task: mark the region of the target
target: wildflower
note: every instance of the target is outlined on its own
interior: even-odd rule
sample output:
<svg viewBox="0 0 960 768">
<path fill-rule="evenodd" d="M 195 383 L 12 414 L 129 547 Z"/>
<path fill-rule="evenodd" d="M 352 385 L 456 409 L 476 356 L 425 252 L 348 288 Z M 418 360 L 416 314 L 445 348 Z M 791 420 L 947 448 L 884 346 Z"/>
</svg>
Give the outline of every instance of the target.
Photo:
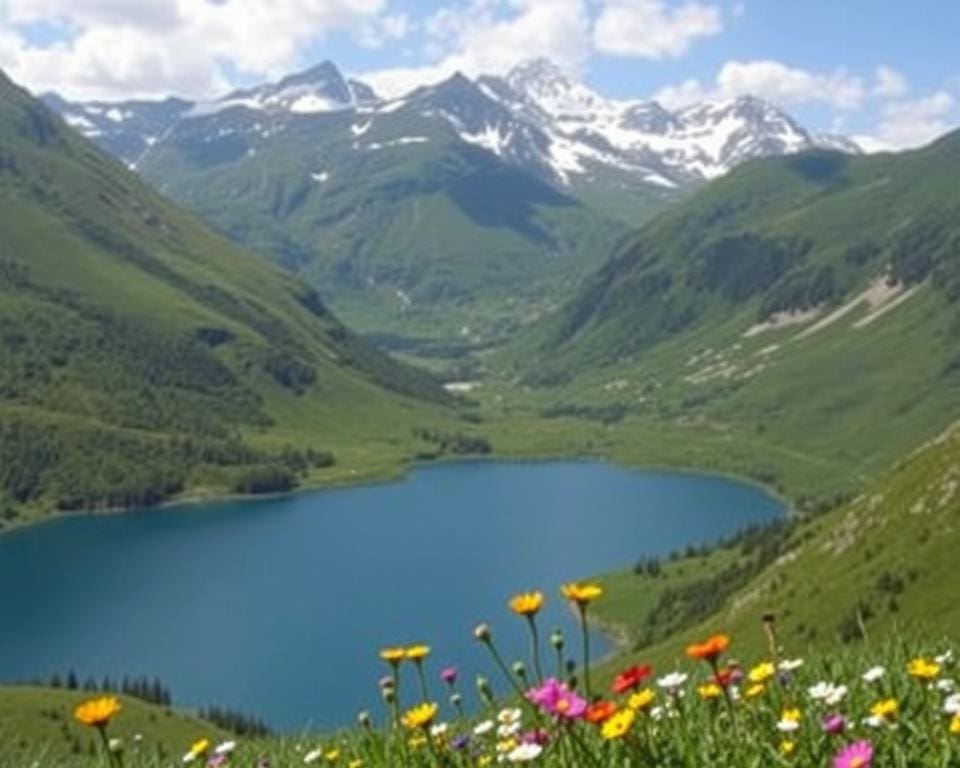
<svg viewBox="0 0 960 768">
<path fill-rule="evenodd" d="M 108 750 L 112 753 L 118 753 L 122 752 L 123 748 L 123 741 L 119 738 L 110 738 L 108 742 Z"/>
<path fill-rule="evenodd" d="M 834 757 L 833 764 L 834 768 L 868 768 L 872 765 L 873 751 L 872 745 L 867 741 L 859 741 L 848 746 L 843 749 Z"/>
<path fill-rule="evenodd" d="M 655 692 L 649 688 L 643 690 L 633 694 L 629 698 L 627 702 L 628 707 L 636 711 L 644 711 L 652 704 L 656 696 Z"/>
<path fill-rule="evenodd" d="M 559 652 L 563 650 L 565 643 L 564 635 L 561 630 L 557 629 L 550 634 L 550 642 L 554 649 Z"/>
<path fill-rule="evenodd" d="M 836 735 L 843 732 L 846 726 L 845 720 L 841 714 L 826 714 L 821 721 L 821 728 L 826 734 Z"/>
<path fill-rule="evenodd" d="M 798 659 L 786 660 L 781 661 L 778 665 L 778 670 L 785 672 L 794 672 L 805 664 L 803 659 L 797 658 Z"/>
<path fill-rule="evenodd" d="M 379 654 L 382 660 L 394 666 L 399 665 L 406 657 L 406 653 L 403 648 L 395 647 L 382 649 Z"/>
<path fill-rule="evenodd" d="M 473 729 L 474 735 L 481 736 L 485 735 L 494 729 L 495 725 L 493 721 L 488 719 L 477 724 Z"/>
<path fill-rule="evenodd" d="M 635 720 L 636 715 L 634 711 L 629 709 L 624 709 L 614 714 L 604 722 L 601 728 L 601 734 L 604 739 L 609 740 L 615 740 L 624 737 L 630 730 Z"/>
<path fill-rule="evenodd" d="M 524 743 L 515 747 L 507 753 L 506 758 L 508 762 L 516 763 L 517 762 L 526 762 L 534 760 L 542 753 L 543 749 L 541 745 L 534 743 Z"/>
<path fill-rule="evenodd" d="M 796 731 L 799 727 L 799 722 L 801 718 L 801 713 L 799 709 L 793 708 L 785 709 L 782 713 L 781 718 L 776 727 L 780 732 L 788 733 Z"/>
<path fill-rule="evenodd" d="M 358 712 L 357 721 L 360 726 L 364 728 L 371 728 L 373 723 L 372 718 L 369 712 L 365 711 Z"/>
<path fill-rule="evenodd" d="M 617 675 L 612 684 L 612 691 L 618 694 L 623 694 L 639 687 L 652 673 L 652 668 L 648 665 L 630 667 Z"/>
<path fill-rule="evenodd" d="M 672 672 L 657 680 L 658 686 L 672 693 L 678 691 L 686 682 L 688 678 L 688 674 L 677 672 Z"/>
<path fill-rule="evenodd" d="M 874 666 L 862 675 L 863 680 L 870 683 L 878 681 L 885 676 L 886 672 L 885 668 L 881 666 Z"/>
<path fill-rule="evenodd" d="M 698 686 L 697 691 L 701 698 L 708 700 L 719 698 L 723 693 L 723 688 L 715 682 L 710 682 Z"/>
<path fill-rule="evenodd" d="M 456 683 L 458 672 L 455 667 L 447 667 L 441 670 L 440 675 L 441 680 L 448 685 L 452 686 Z"/>
<path fill-rule="evenodd" d="M 954 659 L 954 655 L 952 650 L 948 649 L 947 651 L 934 657 L 934 661 L 938 664 L 943 665 L 948 665 L 952 663 Z"/>
<path fill-rule="evenodd" d="M 438 708 L 436 704 L 431 702 L 427 702 L 411 709 L 403 716 L 402 721 L 405 726 L 411 730 L 427 728 L 432 722 L 436 715 Z"/>
<path fill-rule="evenodd" d="M 872 707 L 870 711 L 872 716 L 885 720 L 893 720 L 896 718 L 899 708 L 897 700 L 893 698 L 890 698 L 876 702 Z"/>
<path fill-rule="evenodd" d="M 430 727 L 430 733 L 433 738 L 438 738 L 446 734 L 449 729 L 449 724 L 444 722 L 435 724 Z"/>
<path fill-rule="evenodd" d="M 786 738 L 785 740 L 781 741 L 778 748 L 779 753 L 783 756 L 789 756 L 794 753 L 796 746 L 795 742 Z"/>
<path fill-rule="evenodd" d="M 473 629 L 474 638 L 480 642 L 489 642 L 492 638 L 492 632 L 489 626 L 485 623 L 480 623 Z"/>
<path fill-rule="evenodd" d="M 309 752 L 304 755 L 303 762 L 308 765 L 313 763 L 320 759 L 323 755 L 323 751 L 320 747 Z"/>
<path fill-rule="evenodd" d="M 461 734 L 452 740 L 451 744 L 452 750 L 459 751 L 466 749 L 469 745 L 472 737 L 468 734 Z"/>
<path fill-rule="evenodd" d="M 74 711 L 74 718 L 81 724 L 100 729 L 105 728 L 109 723 L 121 710 L 121 705 L 116 697 L 104 697 L 96 699 L 92 699 L 80 704 Z"/>
<path fill-rule="evenodd" d="M 504 723 L 497 727 L 497 735 L 502 738 L 508 738 L 517 735 L 522 727 L 521 723 L 517 721 L 517 722 Z"/>
<path fill-rule="evenodd" d="M 523 593 L 517 595 L 509 601 L 509 606 L 512 611 L 521 616 L 531 616 L 535 615 L 541 610 L 545 599 L 543 593 L 536 591 L 535 592 Z"/>
<path fill-rule="evenodd" d="M 605 722 L 611 718 L 617 711 L 617 707 L 613 702 L 605 700 L 601 700 L 589 706 L 585 715 L 585 719 L 589 722 L 595 724 L 600 724 Z"/>
<path fill-rule="evenodd" d="M 520 721 L 522 717 L 522 711 L 518 708 L 504 708 L 497 714 L 497 720 L 502 724 L 512 724 Z"/>
<path fill-rule="evenodd" d="M 340 756 L 340 749 L 331 749 L 324 755 L 324 759 L 328 762 L 332 763 L 337 761 Z"/>
<path fill-rule="evenodd" d="M 944 705 L 944 712 L 951 715 L 960 714 L 960 694 L 955 694 L 946 698 Z"/>
<path fill-rule="evenodd" d="M 946 678 L 944 678 L 937 681 L 936 685 L 936 689 L 944 693 L 952 693 L 956 688 L 956 684 L 954 680 Z"/>
<path fill-rule="evenodd" d="M 416 662 L 420 662 L 428 656 L 431 650 L 429 646 L 420 644 L 409 647 L 404 650 L 404 658 Z"/>
<path fill-rule="evenodd" d="M 210 741 L 206 737 L 195 742 L 189 749 L 182 759 L 182 763 L 190 763 L 206 755 L 210 748 Z"/>
<path fill-rule="evenodd" d="M 236 748 L 236 742 L 232 740 L 228 740 L 218 744 L 214 750 L 214 753 L 218 755 L 230 755 Z"/>
<path fill-rule="evenodd" d="M 572 692 L 567 686 L 553 678 L 548 678 L 541 687 L 533 689 L 527 694 L 527 698 L 545 712 L 556 717 L 568 720 L 578 719 L 587 712 L 587 704 L 586 700 Z"/>
<path fill-rule="evenodd" d="M 952 719 L 949 727 L 950 733 L 956 735 L 960 735 L 960 714 L 955 714 Z"/>
<path fill-rule="evenodd" d="M 928 681 L 935 679 L 939 675 L 941 666 L 935 662 L 922 658 L 915 658 L 908 663 L 907 670 L 909 675 L 919 680 Z"/>
<path fill-rule="evenodd" d="M 603 595 L 603 588 L 598 584 L 583 584 L 574 582 L 563 585 L 561 588 L 562 595 L 567 599 L 575 603 L 580 607 L 584 607 Z"/>
<path fill-rule="evenodd" d="M 725 634 L 718 634 L 711 637 L 703 643 L 695 644 L 688 646 L 686 650 L 687 655 L 692 659 L 704 660 L 714 664 L 717 660 L 728 647 L 730 642 L 729 636 Z"/>
<path fill-rule="evenodd" d="M 752 685 L 746 690 L 744 695 L 749 699 L 755 698 L 763 694 L 766 690 L 766 686 L 761 683 L 757 683 Z"/>
<path fill-rule="evenodd" d="M 769 680 L 774 677 L 776 671 L 773 663 L 769 662 L 762 662 L 751 669 L 748 674 L 748 678 L 751 683 L 758 684 L 765 683 Z"/>
</svg>

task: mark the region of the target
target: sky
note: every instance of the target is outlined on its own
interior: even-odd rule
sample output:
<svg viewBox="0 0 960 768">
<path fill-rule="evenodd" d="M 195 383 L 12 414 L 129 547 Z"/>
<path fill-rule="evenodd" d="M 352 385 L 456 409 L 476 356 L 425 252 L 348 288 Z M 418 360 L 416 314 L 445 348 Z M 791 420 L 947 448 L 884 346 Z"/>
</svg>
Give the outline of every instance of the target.
<svg viewBox="0 0 960 768">
<path fill-rule="evenodd" d="M 603 96 L 628 99 L 656 98 L 671 109 L 701 100 L 749 94 L 771 99 L 814 130 L 851 135 L 869 149 L 919 146 L 960 124 L 960 57 L 956 56 L 960 0 L 543 0 L 0 0 L 0 69 L 34 92 L 56 91 L 71 99 L 161 98 L 170 95 L 201 99 L 221 95 L 234 87 L 274 79 L 327 59 L 374 86 L 382 95 L 393 96 L 461 71 L 468 75 L 504 73 L 520 60 L 545 56 Z"/>
</svg>

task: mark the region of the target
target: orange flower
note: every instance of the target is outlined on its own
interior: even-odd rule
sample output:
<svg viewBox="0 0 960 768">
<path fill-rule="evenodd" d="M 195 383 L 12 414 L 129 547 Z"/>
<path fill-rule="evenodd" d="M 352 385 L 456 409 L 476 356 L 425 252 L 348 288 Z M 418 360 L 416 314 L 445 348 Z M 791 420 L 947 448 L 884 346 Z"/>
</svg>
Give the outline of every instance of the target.
<svg viewBox="0 0 960 768">
<path fill-rule="evenodd" d="M 595 724 L 602 724 L 615 714 L 617 710 L 616 704 L 610 701 L 602 700 L 591 705 L 587 710 L 585 717 L 586 721 Z"/>
<path fill-rule="evenodd" d="M 718 634 L 711 637 L 705 642 L 688 646 L 686 650 L 687 655 L 692 659 L 705 660 L 712 663 L 716 661 L 728 647 L 730 642 L 729 636 L 725 634 Z"/>
<path fill-rule="evenodd" d="M 98 728 L 104 728 L 121 709 L 121 705 L 116 697 L 103 697 L 86 701 L 77 706 L 74 712 L 74 716 L 77 721 L 85 725 Z"/>
</svg>

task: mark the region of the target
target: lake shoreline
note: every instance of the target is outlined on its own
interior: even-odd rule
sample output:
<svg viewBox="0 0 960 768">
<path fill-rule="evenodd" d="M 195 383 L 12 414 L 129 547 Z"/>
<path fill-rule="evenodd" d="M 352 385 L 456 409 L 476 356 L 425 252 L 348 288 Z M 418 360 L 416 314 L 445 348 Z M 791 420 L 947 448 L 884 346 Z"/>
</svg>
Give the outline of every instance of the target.
<svg viewBox="0 0 960 768">
<path fill-rule="evenodd" d="M 74 517 L 97 517 L 175 508 L 189 508 L 208 504 L 231 503 L 253 503 L 299 497 L 310 493 L 387 485 L 402 481 L 418 470 L 435 466 L 501 463 L 512 464 L 544 464 L 554 462 L 601 463 L 629 471 L 644 472 L 665 472 L 723 479 L 760 490 L 783 507 L 785 517 L 792 518 L 798 514 L 795 504 L 780 492 L 752 478 L 712 469 L 702 469 L 689 465 L 653 464 L 636 464 L 598 455 L 495 453 L 486 455 L 442 457 L 428 461 L 413 461 L 400 465 L 393 470 L 364 473 L 356 471 L 356 477 L 340 478 L 329 481 L 309 481 L 290 490 L 263 494 L 247 494 L 208 492 L 194 489 L 158 503 L 149 505 L 108 507 L 94 509 L 62 511 L 52 510 L 0 528 L 0 537 L 9 535 L 51 522 Z"/>
</svg>

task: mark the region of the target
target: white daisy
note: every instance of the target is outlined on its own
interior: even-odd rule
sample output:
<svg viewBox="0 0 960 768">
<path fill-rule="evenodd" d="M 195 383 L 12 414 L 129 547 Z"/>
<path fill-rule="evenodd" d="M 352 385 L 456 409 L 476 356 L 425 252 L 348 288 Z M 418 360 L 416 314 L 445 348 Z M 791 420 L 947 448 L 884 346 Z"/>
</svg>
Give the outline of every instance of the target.
<svg viewBox="0 0 960 768">
<path fill-rule="evenodd" d="M 488 734 L 494 729 L 495 725 L 493 721 L 488 719 L 477 724 L 473 729 L 474 736 L 482 736 Z"/>
<path fill-rule="evenodd" d="M 526 743 L 516 747 L 507 754 L 507 760 L 514 763 L 531 761 L 539 757 L 543 750 L 543 747 L 535 743 Z"/>
<path fill-rule="evenodd" d="M 874 666 L 862 675 L 862 679 L 867 682 L 875 682 L 881 679 L 886 673 L 885 667 L 880 666 Z"/>
</svg>

